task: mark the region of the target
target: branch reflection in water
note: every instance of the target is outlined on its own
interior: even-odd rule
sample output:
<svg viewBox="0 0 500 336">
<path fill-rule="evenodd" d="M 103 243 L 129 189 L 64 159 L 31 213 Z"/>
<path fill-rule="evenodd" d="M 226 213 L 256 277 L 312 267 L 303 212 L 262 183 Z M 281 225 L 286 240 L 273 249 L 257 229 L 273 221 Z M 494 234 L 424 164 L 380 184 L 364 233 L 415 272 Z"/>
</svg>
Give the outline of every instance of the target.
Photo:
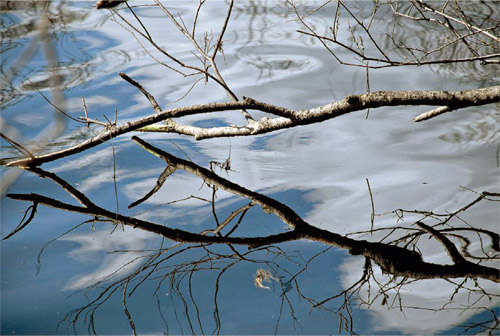
<svg viewBox="0 0 500 336">
<path fill-rule="evenodd" d="M 76 329 L 77 322 L 83 319 L 88 324 L 89 332 L 96 333 L 95 319 L 99 308 L 116 293 L 121 293 L 123 308 L 133 332 L 137 329 L 127 301 L 147 281 L 153 281 L 157 284 L 152 296 L 158 301 L 158 311 L 165 324 L 166 332 L 169 327 L 161 308 L 163 287 L 168 286 L 169 292 L 182 302 L 189 332 L 194 334 L 210 332 L 199 316 L 213 312 L 212 333 L 219 334 L 223 325 L 219 312 L 219 298 L 224 274 L 238 265 L 251 264 L 257 269 L 253 280 L 257 288 L 278 291 L 280 303 L 274 332 L 278 332 L 282 316 L 287 310 L 295 328 L 300 326 L 299 317 L 295 315 L 293 294 L 309 303 L 314 308 L 325 310 L 339 316 L 339 327 L 354 334 L 356 325 L 352 317 L 353 304 L 359 303 L 368 308 L 375 304 L 400 309 L 435 309 L 426 307 L 408 307 L 403 304 L 405 287 L 427 279 L 443 279 L 457 288 L 443 307 L 448 309 L 459 292 L 468 292 L 472 300 L 451 309 L 486 311 L 491 313 L 485 322 L 470 327 L 492 332 L 497 328 L 499 322 L 494 310 L 482 305 L 483 298 L 498 301 L 499 294 L 483 286 L 484 282 L 500 282 L 498 267 L 499 237 L 497 233 L 468 225 L 457 227 L 450 225 L 450 220 L 460 215 L 479 202 L 500 202 L 500 194 L 485 191 L 458 210 L 441 214 L 427 211 L 397 209 L 390 214 L 402 219 L 405 214 L 417 214 L 423 216 L 410 225 L 401 222 L 396 226 L 371 229 L 365 232 L 354 232 L 345 236 L 315 227 L 305 221 L 289 206 L 263 194 L 252 191 L 217 175 L 212 167 L 208 169 L 170 154 L 134 136 L 134 141 L 147 151 L 166 162 L 167 166 L 150 192 L 129 206 L 133 207 L 153 196 L 176 171 L 184 171 L 200 178 L 213 191 L 211 200 L 206 200 L 212 208 L 215 228 L 208 228 L 198 233 L 170 227 L 107 210 L 97 205 L 84 194 L 55 174 L 36 167 L 28 169 L 42 178 L 50 179 L 61 187 L 81 205 L 75 205 L 39 194 L 8 194 L 10 198 L 32 203 L 19 224 L 5 239 L 10 238 L 35 220 L 37 207 L 41 205 L 92 216 L 86 223 L 93 225 L 100 222 L 109 222 L 117 226 L 127 226 L 162 236 L 161 245 L 155 250 L 121 250 L 114 253 L 135 253 L 133 258 L 86 288 L 84 292 L 95 292 L 87 304 L 69 313 L 64 320 Z M 361 276 L 343 291 L 319 299 L 300 283 L 307 277 L 321 277 L 321 274 L 310 274 L 311 265 L 317 258 L 332 250 L 345 249 L 351 254 L 365 257 Z M 233 235 L 246 224 L 248 210 L 258 205 L 264 212 L 273 214 L 288 227 L 282 232 L 265 235 L 250 229 L 251 234 Z M 199 272 L 213 272 L 213 308 L 200 307 L 193 293 L 194 279 Z M 216 212 L 216 193 L 220 189 L 247 200 L 243 205 L 232 211 L 226 219 L 220 221 Z M 451 262 L 441 264 L 424 261 L 426 254 L 421 242 L 423 237 L 435 240 L 447 253 Z M 321 243 L 326 247 L 305 261 L 298 252 L 288 252 L 285 242 L 307 240 Z M 467 248 L 472 244 L 481 244 L 482 255 L 473 255 Z M 461 251 L 453 241 L 458 241 L 462 244 Z M 371 237 L 371 241 L 353 237 Z"/>
</svg>

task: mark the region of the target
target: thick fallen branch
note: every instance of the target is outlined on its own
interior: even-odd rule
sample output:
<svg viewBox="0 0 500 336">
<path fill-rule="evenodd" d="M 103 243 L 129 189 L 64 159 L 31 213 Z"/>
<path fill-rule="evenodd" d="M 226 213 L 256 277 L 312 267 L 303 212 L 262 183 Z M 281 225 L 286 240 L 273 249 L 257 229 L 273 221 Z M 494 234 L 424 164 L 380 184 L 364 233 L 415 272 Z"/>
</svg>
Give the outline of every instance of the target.
<svg viewBox="0 0 500 336">
<path fill-rule="evenodd" d="M 115 137 L 133 131 L 141 131 L 175 133 L 193 136 L 198 140 L 217 137 L 246 136 L 266 133 L 292 127 L 316 123 L 335 118 L 351 112 L 390 106 L 448 106 L 441 113 L 468 107 L 500 102 L 500 86 L 472 90 L 456 91 L 381 91 L 349 96 L 340 101 L 313 108 L 296 111 L 246 98 L 242 101 L 208 104 L 161 110 L 152 96 L 137 83 L 129 78 L 149 99 L 157 113 L 119 126 L 112 126 L 97 136 L 87 140 L 82 143 L 66 149 L 30 158 L 26 158 L 10 162 L 6 166 L 37 166 L 87 150 Z M 179 124 L 170 119 L 191 115 L 242 109 L 250 109 L 268 113 L 278 116 L 273 118 L 265 117 L 257 121 L 250 120 L 248 124 L 241 126 L 230 125 L 222 127 L 204 128 Z M 153 125 L 162 121 L 166 121 L 165 125 Z M 417 120 L 429 118 L 438 114 L 424 117 Z"/>
</svg>

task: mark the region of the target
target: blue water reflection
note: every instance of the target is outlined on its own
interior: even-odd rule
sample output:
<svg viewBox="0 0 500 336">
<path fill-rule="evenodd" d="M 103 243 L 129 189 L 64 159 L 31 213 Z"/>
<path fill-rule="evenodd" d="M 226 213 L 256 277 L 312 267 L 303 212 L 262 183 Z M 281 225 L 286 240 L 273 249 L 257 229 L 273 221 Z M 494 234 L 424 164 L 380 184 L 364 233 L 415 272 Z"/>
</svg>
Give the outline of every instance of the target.
<svg viewBox="0 0 500 336">
<path fill-rule="evenodd" d="M 370 229 L 371 205 L 366 181 L 367 177 L 373 189 L 375 209 L 379 214 L 399 208 L 454 211 L 476 196 L 462 186 L 478 191 L 498 191 L 498 111 L 487 105 L 462 114 L 450 114 L 427 124 L 413 124 L 411 118 L 427 109 L 408 107 L 371 111 L 367 121 L 363 111 L 319 124 L 248 138 L 214 139 L 197 142 L 190 138 L 167 134 L 141 134 L 142 138 L 167 151 L 208 168 L 211 161 L 231 160 L 231 171 L 216 170 L 223 177 L 285 203 L 312 225 L 342 234 Z M 203 248 L 188 250 L 164 264 L 127 299 L 128 308 L 140 334 L 186 334 L 219 332 L 223 334 L 331 334 L 351 332 L 340 328 L 344 317 L 361 334 L 437 333 L 452 334 L 462 330 L 461 324 L 487 319 L 481 309 L 465 311 L 458 317 L 456 307 L 477 300 L 478 306 L 492 309 L 498 314 L 499 301 L 463 291 L 454 296 L 453 309 L 441 310 L 457 286 L 438 279 L 418 282 L 401 290 L 405 307 L 428 304 L 432 310 L 388 309 L 382 298 L 370 307 L 347 302 L 342 295 L 324 305 L 333 312 L 312 308 L 306 297 L 320 301 L 352 286 L 362 276 L 364 257 L 350 255 L 344 250 L 327 246 L 304 240 L 281 244 L 269 250 L 253 251 L 246 261 L 223 257 L 212 270 L 209 262 L 190 266 L 198 270 L 192 274 L 184 269 L 174 278 L 162 277 L 178 265 L 193 262 L 208 254 Z M 175 246 L 153 234 L 107 223 L 84 223 L 89 217 L 39 206 L 35 220 L 22 231 L 1 244 L 1 334 L 71 334 L 71 319 L 59 324 L 65 315 L 96 297 L 103 288 L 127 276 L 162 245 L 164 249 Z M 184 99 L 177 101 L 191 89 L 192 78 L 172 73 L 148 56 L 161 57 L 161 53 L 148 48 L 148 52 L 105 11 L 96 11 L 92 1 L 70 1 L 54 3 L 52 40 L 57 51 L 66 112 L 75 118 L 84 115 L 82 95 L 91 118 L 114 121 L 116 108 L 119 124 L 154 113 L 144 95 L 116 75 L 122 70 L 145 85 L 164 108 L 228 100 L 225 91 L 212 83 L 196 85 Z M 325 104 L 353 93 L 366 92 L 365 69 L 339 66 L 315 39 L 294 32 L 301 27 L 293 12 L 278 3 L 237 3 L 235 19 L 228 28 L 220 70 L 234 93 L 295 109 Z M 213 191 L 192 175 L 176 171 L 159 192 L 135 209 L 126 208 L 153 188 L 165 164 L 135 144 L 126 135 L 74 156 L 43 166 L 56 173 L 104 208 L 169 226 L 199 232 L 214 225 L 210 204 L 198 198 L 176 203 L 193 195 L 206 199 L 211 199 Z M 38 134 L 53 120 L 54 110 L 35 89 L 50 97 L 53 81 L 40 45 L 34 56 L 13 74 L 8 86 L 2 87 L 1 130 L 21 143 L 38 142 Z M 390 69 L 370 73 L 372 90 L 463 89 L 480 87 L 490 76 L 463 81 L 461 71 L 423 67 Z M 137 12 L 161 46 L 172 47 L 174 55 L 186 62 L 197 61 L 183 34 L 167 32 L 165 16 L 156 7 L 137 7 Z M 131 328 L 122 304 L 122 292 L 119 287 L 94 315 L 98 334 L 130 334 Z M 39 193 L 74 205 L 74 200 L 52 182 L 24 171 L 7 190 L 12 193 Z M 284 223 L 256 207 L 249 210 L 244 225 L 238 228 L 238 235 L 259 236 L 283 232 Z M 100 132 L 69 119 L 64 134 L 41 151 L 46 152 L 75 145 Z M 29 205 L 1 196 L 1 237 L 6 236 L 20 221 Z M 29 43 L 34 31 L 2 40 L 2 69 L 9 69 Z M 462 219 L 498 233 L 498 207 L 480 203 Z M 239 112 L 183 117 L 182 122 L 202 127 L 243 123 Z M 227 8 L 226 2 L 214 1 L 200 14 L 198 32 L 220 29 L 220 16 Z M 3 31 L 14 31 L 13 26 L 39 19 L 43 11 L 26 9 L 2 13 Z M 217 195 L 217 214 L 221 219 L 249 201 L 221 191 Z M 269 289 L 254 286 L 257 269 L 273 270 L 269 265 L 280 266 L 274 275 L 283 281 L 283 289 L 275 279 L 265 284 Z M 326 8 L 310 18 L 310 24 L 320 31 L 331 25 L 331 12 Z M 447 263 L 448 257 L 440 245 L 429 243 L 425 252 L 432 262 Z M 195 10 L 182 2 L 168 3 L 189 23 Z M 396 225 L 399 220 L 392 215 L 375 219 L 377 229 Z M 490 281 L 477 280 L 484 290 L 498 294 L 498 286 Z M 77 334 L 88 333 L 88 319 L 81 318 L 75 326 Z M 229 246 L 209 246 L 213 255 L 231 253 Z M 21 156 L 2 143 L 2 159 Z M 90 292 L 83 289 L 104 278 L 104 282 Z M 2 167 L 2 179 L 16 170 Z M 291 276 L 307 265 L 307 269 L 294 280 Z M 480 244 L 472 245 L 473 253 L 485 248 Z M 249 251 L 246 247 L 235 247 L 240 255 Z M 388 278 L 379 270 L 374 271 L 380 279 Z M 236 262 L 218 278 L 222 268 Z M 378 239 L 382 237 L 365 235 L 363 239 Z M 389 301 L 398 299 L 391 291 Z M 364 288 L 363 295 L 374 295 Z"/>
</svg>

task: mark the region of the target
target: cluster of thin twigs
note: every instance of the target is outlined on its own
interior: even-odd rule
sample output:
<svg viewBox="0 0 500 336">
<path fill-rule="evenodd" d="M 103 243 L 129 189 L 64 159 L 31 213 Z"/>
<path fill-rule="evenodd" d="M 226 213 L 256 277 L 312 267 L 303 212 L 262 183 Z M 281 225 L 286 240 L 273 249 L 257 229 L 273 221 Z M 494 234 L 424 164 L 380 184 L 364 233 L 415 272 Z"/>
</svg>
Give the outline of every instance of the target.
<svg viewBox="0 0 500 336">
<path fill-rule="evenodd" d="M 202 244 L 188 245 L 180 243 L 169 247 L 164 247 L 163 241 L 159 249 L 151 251 L 143 251 L 143 255 L 134 259 L 95 283 L 79 291 L 84 292 L 87 297 L 94 296 L 87 304 L 68 313 L 61 323 L 67 322 L 67 327 L 72 326 L 75 331 L 77 324 L 82 318 L 88 322 L 88 332 L 96 335 L 95 324 L 95 318 L 99 308 L 116 293 L 121 293 L 123 308 L 133 333 L 137 334 L 136 326 L 133 319 L 133 315 L 127 305 L 127 301 L 144 285 L 148 282 L 155 282 L 152 294 L 158 302 L 158 313 L 164 323 L 167 335 L 170 328 L 162 308 L 164 293 L 168 293 L 170 300 L 177 300 L 181 303 L 182 311 L 191 334 L 199 333 L 206 334 L 208 326 L 202 323 L 202 314 L 207 310 L 200 311 L 193 282 L 197 276 L 203 277 L 203 273 L 216 273 L 213 290 L 213 313 L 214 329 L 211 334 L 219 334 L 222 326 L 219 311 L 218 295 L 224 274 L 230 273 L 231 269 L 241 263 L 248 262 L 260 267 L 266 267 L 257 271 L 269 272 L 270 268 L 274 274 L 285 274 L 292 275 L 283 267 L 283 263 L 296 263 L 298 257 L 275 246 L 263 247 L 239 253 L 229 244 L 229 253 L 210 244 Z M 294 310 L 282 277 L 278 278 L 273 277 L 281 289 L 281 307 L 287 304 L 291 318 L 299 325 L 301 324 L 294 315 Z M 115 280 L 117 274 L 123 268 L 137 264 L 134 270 Z M 176 318 L 179 313 L 175 304 L 169 304 Z M 278 330 L 283 308 L 276 321 L 276 330 Z M 113 253 L 126 253 L 129 251 L 113 251 Z M 177 321 L 181 330 L 183 325 Z M 97 290 L 97 295 L 92 293 Z"/>
<path fill-rule="evenodd" d="M 368 18 L 361 17 L 353 11 L 348 2 L 337 0 L 334 12 L 334 19 L 330 30 L 331 36 L 320 35 L 304 20 L 310 13 L 302 13 L 295 5 L 293 1 L 289 1 L 298 18 L 307 30 L 299 32 L 319 39 L 338 63 L 347 65 L 375 69 L 399 66 L 415 66 L 458 63 L 468 63 L 479 61 L 482 65 L 493 64 L 500 64 L 500 55 L 498 47 L 500 39 L 497 35 L 500 29 L 500 25 L 496 19 L 494 9 L 486 4 L 483 8 L 488 8 L 490 13 L 477 13 L 478 6 L 474 2 L 468 3 L 453 1 L 444 1 L 440 4 L 420 0 L 404 1 L 395 0 L 377 1 L 373 6 L 371 13 Z M 440 43 L 437 45 L 420 45 L 414 41 L 406 42 L 409 38 L 397 35 L 398 27 L 402 20 L 418 23 L 426 29 L 440 29 L 443 33 L 439 41 L 425 41 L 425 43 Z M 396 16 L 392 24 L 394 29 L 389 33 L 381 32 L 378 26 L 373 23 L 380 18 L 392 14 Z M 343 60 L 339 52 L 329 46 L 329 43 L 348 51 L 350 55 L 357 55 L 357 61 Z M 349 41 L 342 40 L 340 32 L 344 23 L 344 14 L 353 20 L 352 24 L 348 22 Z M 368 54 L 366 50 L 375 50 L 376 54 Z"/>
</svg>

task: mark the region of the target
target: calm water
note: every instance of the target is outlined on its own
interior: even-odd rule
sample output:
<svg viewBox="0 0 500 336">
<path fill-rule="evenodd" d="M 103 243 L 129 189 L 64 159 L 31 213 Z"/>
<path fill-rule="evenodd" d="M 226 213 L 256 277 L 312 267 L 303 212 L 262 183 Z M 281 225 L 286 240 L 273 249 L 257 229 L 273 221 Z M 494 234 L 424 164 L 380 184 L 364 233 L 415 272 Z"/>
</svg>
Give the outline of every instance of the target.
<svg viewBox="0 0 500 336">
<path fill-rule="evenodd" d="M 39 206 L 35 219 L 22 231 L 1 244 L 1 334 L 86 334 L 91 317 L 97 334 L 128 334 L 132 332 L 122 303 L 123 281 L 160 248 L 173 257 L 163 261 L 127 300 L 127 307 L 139 334 L 185 334 L 218 332 L 222 334 L 330 334 L 355 332 L 362 334 L 458 334 L 469 324 L 490 319 L 489 310 L 499 313 L 499 297 L 497 283 L 481 279 L 458 286 L 463 279 L 415 280 L 386 290 L 386 303 L 380 295 L 371 305 L 360 305 L 360 299 L 376 298 L 378 287 L 373 283 L 349 297 L 341 296 L 326 303 L 324 309 L 312 308 L 307 296 L 319 302 L 351 287 L 362 277 L 364 258 L 349 255 L 345 250 L 303 240 L 254 251 L 236 248 L 247 260 L 240 260 L 227 245 L 183 250 L 151 233 L 105 223 L 84 223 L 90 217 Z M 483 106 L 448 114 L 424 123 L 414 124 L 411 118 L 426 110 L 425 106 L 381 109 L 359 112 L 318 124 L 252 137 L 196 141 L 189 137 L 167 134 L 138 134 L 144 139 L 180 157 L 187 155 L 197 164 L 207 167 L 211 161 L 224 162 L 229 156 L 232 170 L 220 176 L 285 203 L 312 225 L 343 234 L 371 229 L 371 204 L 366 179 L 370 182 L 376 213 L 385 213 L 396 209 L 427 210 L 438 213 L 457 210 L 478 197 L 470 190 L 499 192 L 499 112 L 496 106 Z M 67 147 L 99 133 L 97 127 L 88 129 L 56 113 L 40 94 L 58 101 L 71 117 L 83 116 L 82 95 L 91 118 L 113 120 L 116 108 L 119 124 L 153 113 L 149 103 L 140 92 L 117 76 L 121 70 L 142 83 L 164 108 L 228 100 L 224 91 L 212 83 L 200 83 L 180 102 L 193 83 L 193 77 L 183 77 L 156 63 L 107 10 L 96 11 L 94 2 L 55 2 L 50 8 L 51 41 L 57 55 L 59 77 L 47 70 L 47 54 L 36 30 L 45 10 L 29 6 L 2 12 L 2 70 L 8 80 L 2 83 L 1 132 L 33 149 L 49 134 L 55 139 L 37 150 L 46 151 Z M 303 28 L 293 12 L 278 2 L 249 1 L 236 4 L 225 38 L 219 65 L 226 82 L 236 94 L 295 109 L 313 107 L 366 91 L 365 69 L 340 66 L 316 40 L 295 32 Z M 166 204 L 192 195 L 209 200 L 213 192 L 196 176 L 181 172 L 172 175 L 161 190 L 139 207 L 129 210 L 126 206 L 145 195 L 155 184 L 165 165 L 135 144 L 128 134 L 81 154 L 42 166 L 76 187 L 100 207 L 163 224 L 197 232 L 214 226 L 210 204 L 197 198 Z M 498 67 L 477 68 L 464 66 L 452 67 L 389 68 L 370 72 L 371 90 L 461 90 L 496 85 Z M 157 7 L 142 7 L 135 9 L 159 44 L 184 62 L 197 62 L 190 45 Z M 70 203 L 75 203 L 58 185 L 30 173 L 2 167 L 2 182 L 9 193 L 39 193 Z M 469 224 L 499 233 L 499 203 L 482 201 L 449 224 L 457 226 Z M 237 234 L 255 236 L 282 232 L 284 223 L 254 207 L 249 211 Z M 219 32 L 228 5 L 222 1 L 210 1 L 200 13 L 197 32 Z M 1 237 L 16 228 L 29 204 L 1 197 Z M 243 124 L 239 111 L 181 118 L 181 122 L 206 127 L 224 123 Z M 85 310 L 73 327 L 73 316 L 60 323 L 67 314 L 88 303 L 111 284 L 117 284 L 94 313 Z M 217 194 L 217 215 L 222 219 L 247 201 L 220 190 Z M 430 240 L 419 245 L 427 262 L 450 263 L 442 246 Z M 332 23 L 333 7 L 327 7 L 307 19 L 321 34 Z M 169 9 L 191 23 L 197 7 L 183 2 L 168 2 Z M 406 23 L 398 27 L 403 35 L 411 32 L 423 40 L 435 40 L 434 32 Z M 253 284 L 258 269 L 273 272 L 265 289 Z M 375 228 L 398 225 L 395 214 L 375 217 Z M 474 234 L 468 253 L 491 252 Z M 2 160 L 20 156 L 2 141 Z M 60 77 L 65 100 L 50 95 Z M 362 16 L 371 11 L 366 1 L 352 7 Z M 374 266 L 374 275 L 382 284 L 391 279 Z M 405 216 L 405 226 L 421 217 Z M 364 235 L 357 238 L 376 240 L 383 237 Z M 133 22 L 133 16 L 124 9 L 121 13 Z M 209 255 L 222 257 L 202 262 Z M 137 286 L 140 276 L 127 286 Z M 375 22 L 383 29 L 388 22 Z M 349 61 L 350 55 L 340 52 Z"/>
</svg>

